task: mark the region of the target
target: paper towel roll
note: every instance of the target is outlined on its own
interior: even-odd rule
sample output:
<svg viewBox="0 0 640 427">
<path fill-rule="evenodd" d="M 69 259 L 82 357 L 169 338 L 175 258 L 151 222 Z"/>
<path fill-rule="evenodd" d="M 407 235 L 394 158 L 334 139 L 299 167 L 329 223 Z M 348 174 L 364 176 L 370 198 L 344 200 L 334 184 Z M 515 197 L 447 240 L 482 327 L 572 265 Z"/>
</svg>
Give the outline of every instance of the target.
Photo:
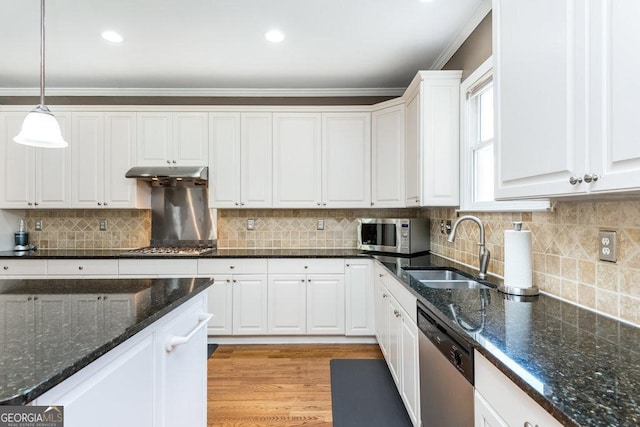
<svg viewBox="0 0 640 427">
<path fill-rule="evenodd" d="M 519 230 L 506 230 L 504 237 L 504 281 L 505 285 L 524 289 L 532 287 L 532 241 L 531 232 L 527 230 Z"/>
</svg>

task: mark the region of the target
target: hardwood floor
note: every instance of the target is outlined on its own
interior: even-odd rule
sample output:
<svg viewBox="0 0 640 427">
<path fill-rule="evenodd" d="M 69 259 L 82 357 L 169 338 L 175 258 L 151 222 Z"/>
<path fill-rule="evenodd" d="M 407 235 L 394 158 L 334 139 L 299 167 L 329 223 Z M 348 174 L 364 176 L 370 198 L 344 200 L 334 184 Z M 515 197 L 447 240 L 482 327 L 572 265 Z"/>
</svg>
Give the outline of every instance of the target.
<svg viewBox="0 0 640 427">
<path fill-rule="evenodd" d="M 281 427 L 304 426 L 332 426 L 332 421 L 329 360 L 336 358 L 383 358 L 377 344 L 319 345 L 221 345 L 208 361 L 208 427 L 277 426 Z"/>
</svg>

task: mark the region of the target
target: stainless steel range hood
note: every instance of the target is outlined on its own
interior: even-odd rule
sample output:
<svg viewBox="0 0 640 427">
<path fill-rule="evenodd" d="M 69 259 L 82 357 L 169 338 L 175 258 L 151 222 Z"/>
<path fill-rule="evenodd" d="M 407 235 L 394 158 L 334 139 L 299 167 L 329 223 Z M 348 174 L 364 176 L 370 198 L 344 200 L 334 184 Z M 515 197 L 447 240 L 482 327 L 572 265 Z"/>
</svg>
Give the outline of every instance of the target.
<svg viewBox="0 0 640 427">
<path fill-rule="evenodd" d="M 151 182 L 164 181 L 189 181 L 201 183 L 205 183 L 208 179 L 208 167 L 204 166 L 194 166 L 164 167 L 160 166 L 158 167 L 133 167 L 124 175 L 128 178 L 132 178 Z"/>
</svg>

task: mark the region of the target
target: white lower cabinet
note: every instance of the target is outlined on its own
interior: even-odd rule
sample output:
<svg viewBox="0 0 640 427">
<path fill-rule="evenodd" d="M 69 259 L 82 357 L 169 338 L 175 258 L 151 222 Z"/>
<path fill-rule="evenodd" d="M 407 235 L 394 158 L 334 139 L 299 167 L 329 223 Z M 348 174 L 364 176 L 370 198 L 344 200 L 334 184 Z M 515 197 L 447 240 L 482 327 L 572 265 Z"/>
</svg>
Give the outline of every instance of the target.
<svg viewBox="0 0 640 427">
<path fill-rule="evenodd" d="M 65 276 L 73 278 L 76 277 L 101 277 L 105 278 L 110 277 L 115 279 L 118 275 L 118 259 L 51 259 L 47 261 L 47 276 L 56 276 L 56 278 Z"/>
<path fill-rule="evenodd" d="M 373 275 L 373 261 L 366 259 L 345 259 L 345 332 L 347 336 L 370 336 L 375 334 L 375 318 L 374 301 L 375 295 Z"/>
<path fill-rule="evenodd" d="M 196 277 L 198 270 L 198 264 L 196 259 L 158 259 L 120 259 L 118 265 L 118 275 L 124 276 L 144 278 L 167 277 Z"/>
<path fill-rule="evenodd" d="M 209 322 L 207 333 L 210 335 L 231 335 L 233 332 L 233 305 L 233 296 L 232 275 L 213 275 L 214 284 L 208 288 L 208 312 L 214 315 Z"/>
<path fill-rule="evenodd" d="M 376 335 L 386 361 L 409 416 L 414 426 L 419 427 L 420 423 L 419 359 L 418 352 L 418 328 L 413 316 L 408 313 L 412 306 L 415 312 L 416 298 L 389 273 L 377 264 L 374 268 L 375 272 L 375 300 Z"/>
<path fill-rule="evenodd" d="M 16 259 L 3 259 L 0 263 L 0 278 L 41 278 L 47 276 L 47 260 L 44 259 L 40 260 Z"/>
<path fill-rule="evenodd" d="M 475 379 L 475 397 L 474 401 L 475 411 L 475 427 L 530 426 L 560 427 L 561 423 L 546 411 L 481 354 L 475 351 L 474 357 Z"/>
<path fill-rule="evenodd" d="M 110 427 L 116 424 L 125 427 L 177 427 L 186 425 L 204 427 L 206 423 L 206 335 L 203 330 L 206 325 L 206 293 L 202 293 L 118 346 L 32 402 L 36 405 L 63 405 L 65 412 L 65 427 Z M 105 406 L 116 409 L 117 419 L 103 414 Z M 184 343 L 168 348 L 166 344 L 180 337 Z"/>
<path fill-rule="evenodd" d="M 340 335 L 344 335 L 345 331 L 345 314 L 344 303 L 345 299 L 344 288 L 344 274 L 317 274 L 307 276 L 307 334 Z"/>
<path fill-rule="evenodd" d="M 305 334 L 307 327 L 306 323 L 307 301 L 307 280 L 305 275 L 270 275 L 268 281 L 268 333 L 273 334 L 292 334 L 296 335 Z"/>
<path fill-rule="evenodd" d="M 233 313 L 233 335 L 260 335 L 268 333 L 267 320 L 267 309 L 268 305 L 267 296 L 267 275 L 234 275 L 232 279 L 233 293 L 232 297 L 233 301 L 232 307 Z"/>
</svg>

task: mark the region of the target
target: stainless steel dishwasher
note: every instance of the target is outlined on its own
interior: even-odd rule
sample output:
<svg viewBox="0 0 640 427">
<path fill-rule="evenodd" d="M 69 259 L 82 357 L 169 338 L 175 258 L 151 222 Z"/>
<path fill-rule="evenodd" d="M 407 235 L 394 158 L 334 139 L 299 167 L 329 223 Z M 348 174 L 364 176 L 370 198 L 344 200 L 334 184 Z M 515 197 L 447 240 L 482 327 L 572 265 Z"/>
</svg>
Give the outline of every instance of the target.
<svg viewBox="0 0 640 427">
<path fill-rule="evenodd" d="M 474 412 L 473 403 L 474 399 L 473 348 L 457 333 L 437 318 L 434 313 L 418 301 L 417 313 L 418 325 L 421 332 L 419 336 L 419 356 L 421 419 L 423 427 L 470 427 L 474 425 Z"/>
</svg>

